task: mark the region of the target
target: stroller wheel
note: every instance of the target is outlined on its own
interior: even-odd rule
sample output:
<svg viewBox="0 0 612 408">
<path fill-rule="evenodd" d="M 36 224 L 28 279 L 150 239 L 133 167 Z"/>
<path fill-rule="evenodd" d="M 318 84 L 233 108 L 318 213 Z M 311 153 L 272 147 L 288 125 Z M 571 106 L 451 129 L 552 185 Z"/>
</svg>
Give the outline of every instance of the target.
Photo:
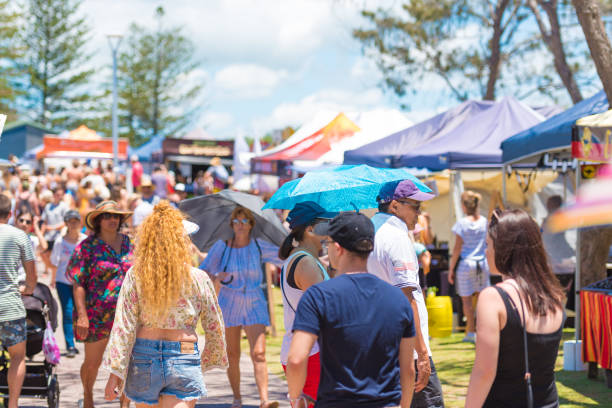
<svg viewBox="0 0 612 408">
<path fill-rule="evenodd" d="M 54 374 L 49 385 L 47 397 L 48 408 L 55 408 L 59 407 L 59 402 L 60 392 L 56 374 L 55 376 Z"/>
</svg>

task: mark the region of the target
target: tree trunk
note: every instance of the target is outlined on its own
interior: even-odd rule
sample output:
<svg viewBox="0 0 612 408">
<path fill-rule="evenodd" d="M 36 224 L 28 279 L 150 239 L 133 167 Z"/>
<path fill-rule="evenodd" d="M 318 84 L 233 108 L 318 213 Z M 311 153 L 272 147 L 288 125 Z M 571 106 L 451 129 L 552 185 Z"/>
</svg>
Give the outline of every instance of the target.
<svg viewBox="0 0 612 408">
<path fill-rule="evenodd" d="M 495 87 L 497 79 L 498 80 L 501 61 L 501 37 L 503 33 L 502 22 L 504 13 L 509 4 L 509 0 L 500 0 L 497 4 L 493 17 L 493 34 L 489 44 L 490 52 L 491 52 L 488 63 L 489 67 L 489 73 L 484 100 L 495 100 Z"/>
<path fill-rule="evenodd" d="M 585 286 L 606 278 L 607 274 L 606 267 L 610 246 L 612 245 L 612 227 L 602 227 L 600 228 L 587 229 L 580 232 L 581 246 L 580 244 L 581 251 L 580 256 L 581 260 L 581 274 L 580 285 L 575 287 L 578 289 Z"/>
<path fill-rule="evenodd" d="M 601 12 L 597 0 L 571 0 L 574 6 L 590 50 L 591 55 L 609 102 L 612 101 L 612 49 L 601 16 Z"/>
<path fill-rule="evenodd" d="M 575 80 L 573 73 L 568 65 L 562 42 L 558 14 L 557 10 L 559 1 L 555 0 L 546 1 L 542 0 L 527 0 L 527 4 L 532 11 L 535 17 L 543 39 L 548 49 L 553 55 L 555 69 L 575 105 L 583 99 L 579 88 Z M 539 11 L 538 6 L 539 4 L 546 13 L 550 29 L 547 29 L 542 16 Z"/>
</svg>

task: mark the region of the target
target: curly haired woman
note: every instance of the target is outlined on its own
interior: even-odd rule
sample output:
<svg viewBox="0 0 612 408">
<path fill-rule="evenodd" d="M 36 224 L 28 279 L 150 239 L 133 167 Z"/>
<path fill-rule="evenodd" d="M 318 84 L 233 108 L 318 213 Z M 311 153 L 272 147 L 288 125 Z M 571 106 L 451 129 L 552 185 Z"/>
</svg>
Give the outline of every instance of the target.
<svg viewBox="0 0 612 408">
<path fill-rule="evenodd" d="M 193 408 L 197 400 L 207 394 L 203 379 L 203 372 L 215 367 L 224 368 L 228 365 L 222 317 L 212 283 L 205 272 L 190 266 L 191 258 L 190 251 L 191 243 L 183 225 L 184 216 L 164 200 L 155 206 L 153 213 L 140 225 L 136 240 L 134 266 L 127 272 L 120 294 L 113 327 L 104 360 L 104 368 L 111 372 L 104 395 L 108 401 L 116 398 L 125 382 L 125 393 L 138 407 L 153 406 L 165 408 Z M 200 357 L 196 329 L 199 319 L 205 331 L 205 345 Z"/>
</svg>

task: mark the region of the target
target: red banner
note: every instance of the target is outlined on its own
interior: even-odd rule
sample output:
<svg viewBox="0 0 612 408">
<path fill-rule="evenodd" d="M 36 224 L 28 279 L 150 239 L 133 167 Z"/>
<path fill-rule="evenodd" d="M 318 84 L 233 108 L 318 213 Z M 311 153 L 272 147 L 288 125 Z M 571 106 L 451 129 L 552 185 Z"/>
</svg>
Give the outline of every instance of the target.
<svg viewBox="0 0 612 408">
<path fill-rule="evenodd" d="M 81 139 L 63 138 L 52 136 L 44 136 L 43 143 L 43 148 L 37 155 L 37 159 L 48 157 L 81 157 L 104 158 L 113 158 L 113 146 L 112 139 L 101 138 L 96 140 L 88 139 Z M 118 158 L 123 160 L 127 159 L 128 141 L 122 138 L 118 140 Z"/>
</svg>

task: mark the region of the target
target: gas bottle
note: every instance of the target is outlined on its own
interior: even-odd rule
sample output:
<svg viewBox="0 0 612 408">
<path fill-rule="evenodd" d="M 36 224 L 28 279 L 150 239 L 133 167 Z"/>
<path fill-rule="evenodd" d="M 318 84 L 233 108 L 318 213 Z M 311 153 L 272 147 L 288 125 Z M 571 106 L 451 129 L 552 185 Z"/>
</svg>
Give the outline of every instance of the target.
<svg viewBox="0 0 612 408">
<path fill-rule="evenodd" d="M 434 287 L 427 291 L 426 306 L 428 313 L 429 335 L 437 338 L 450 336 L 452 333 L 452 304 L 450 296 L 436 296 Z"/>
</svg>

